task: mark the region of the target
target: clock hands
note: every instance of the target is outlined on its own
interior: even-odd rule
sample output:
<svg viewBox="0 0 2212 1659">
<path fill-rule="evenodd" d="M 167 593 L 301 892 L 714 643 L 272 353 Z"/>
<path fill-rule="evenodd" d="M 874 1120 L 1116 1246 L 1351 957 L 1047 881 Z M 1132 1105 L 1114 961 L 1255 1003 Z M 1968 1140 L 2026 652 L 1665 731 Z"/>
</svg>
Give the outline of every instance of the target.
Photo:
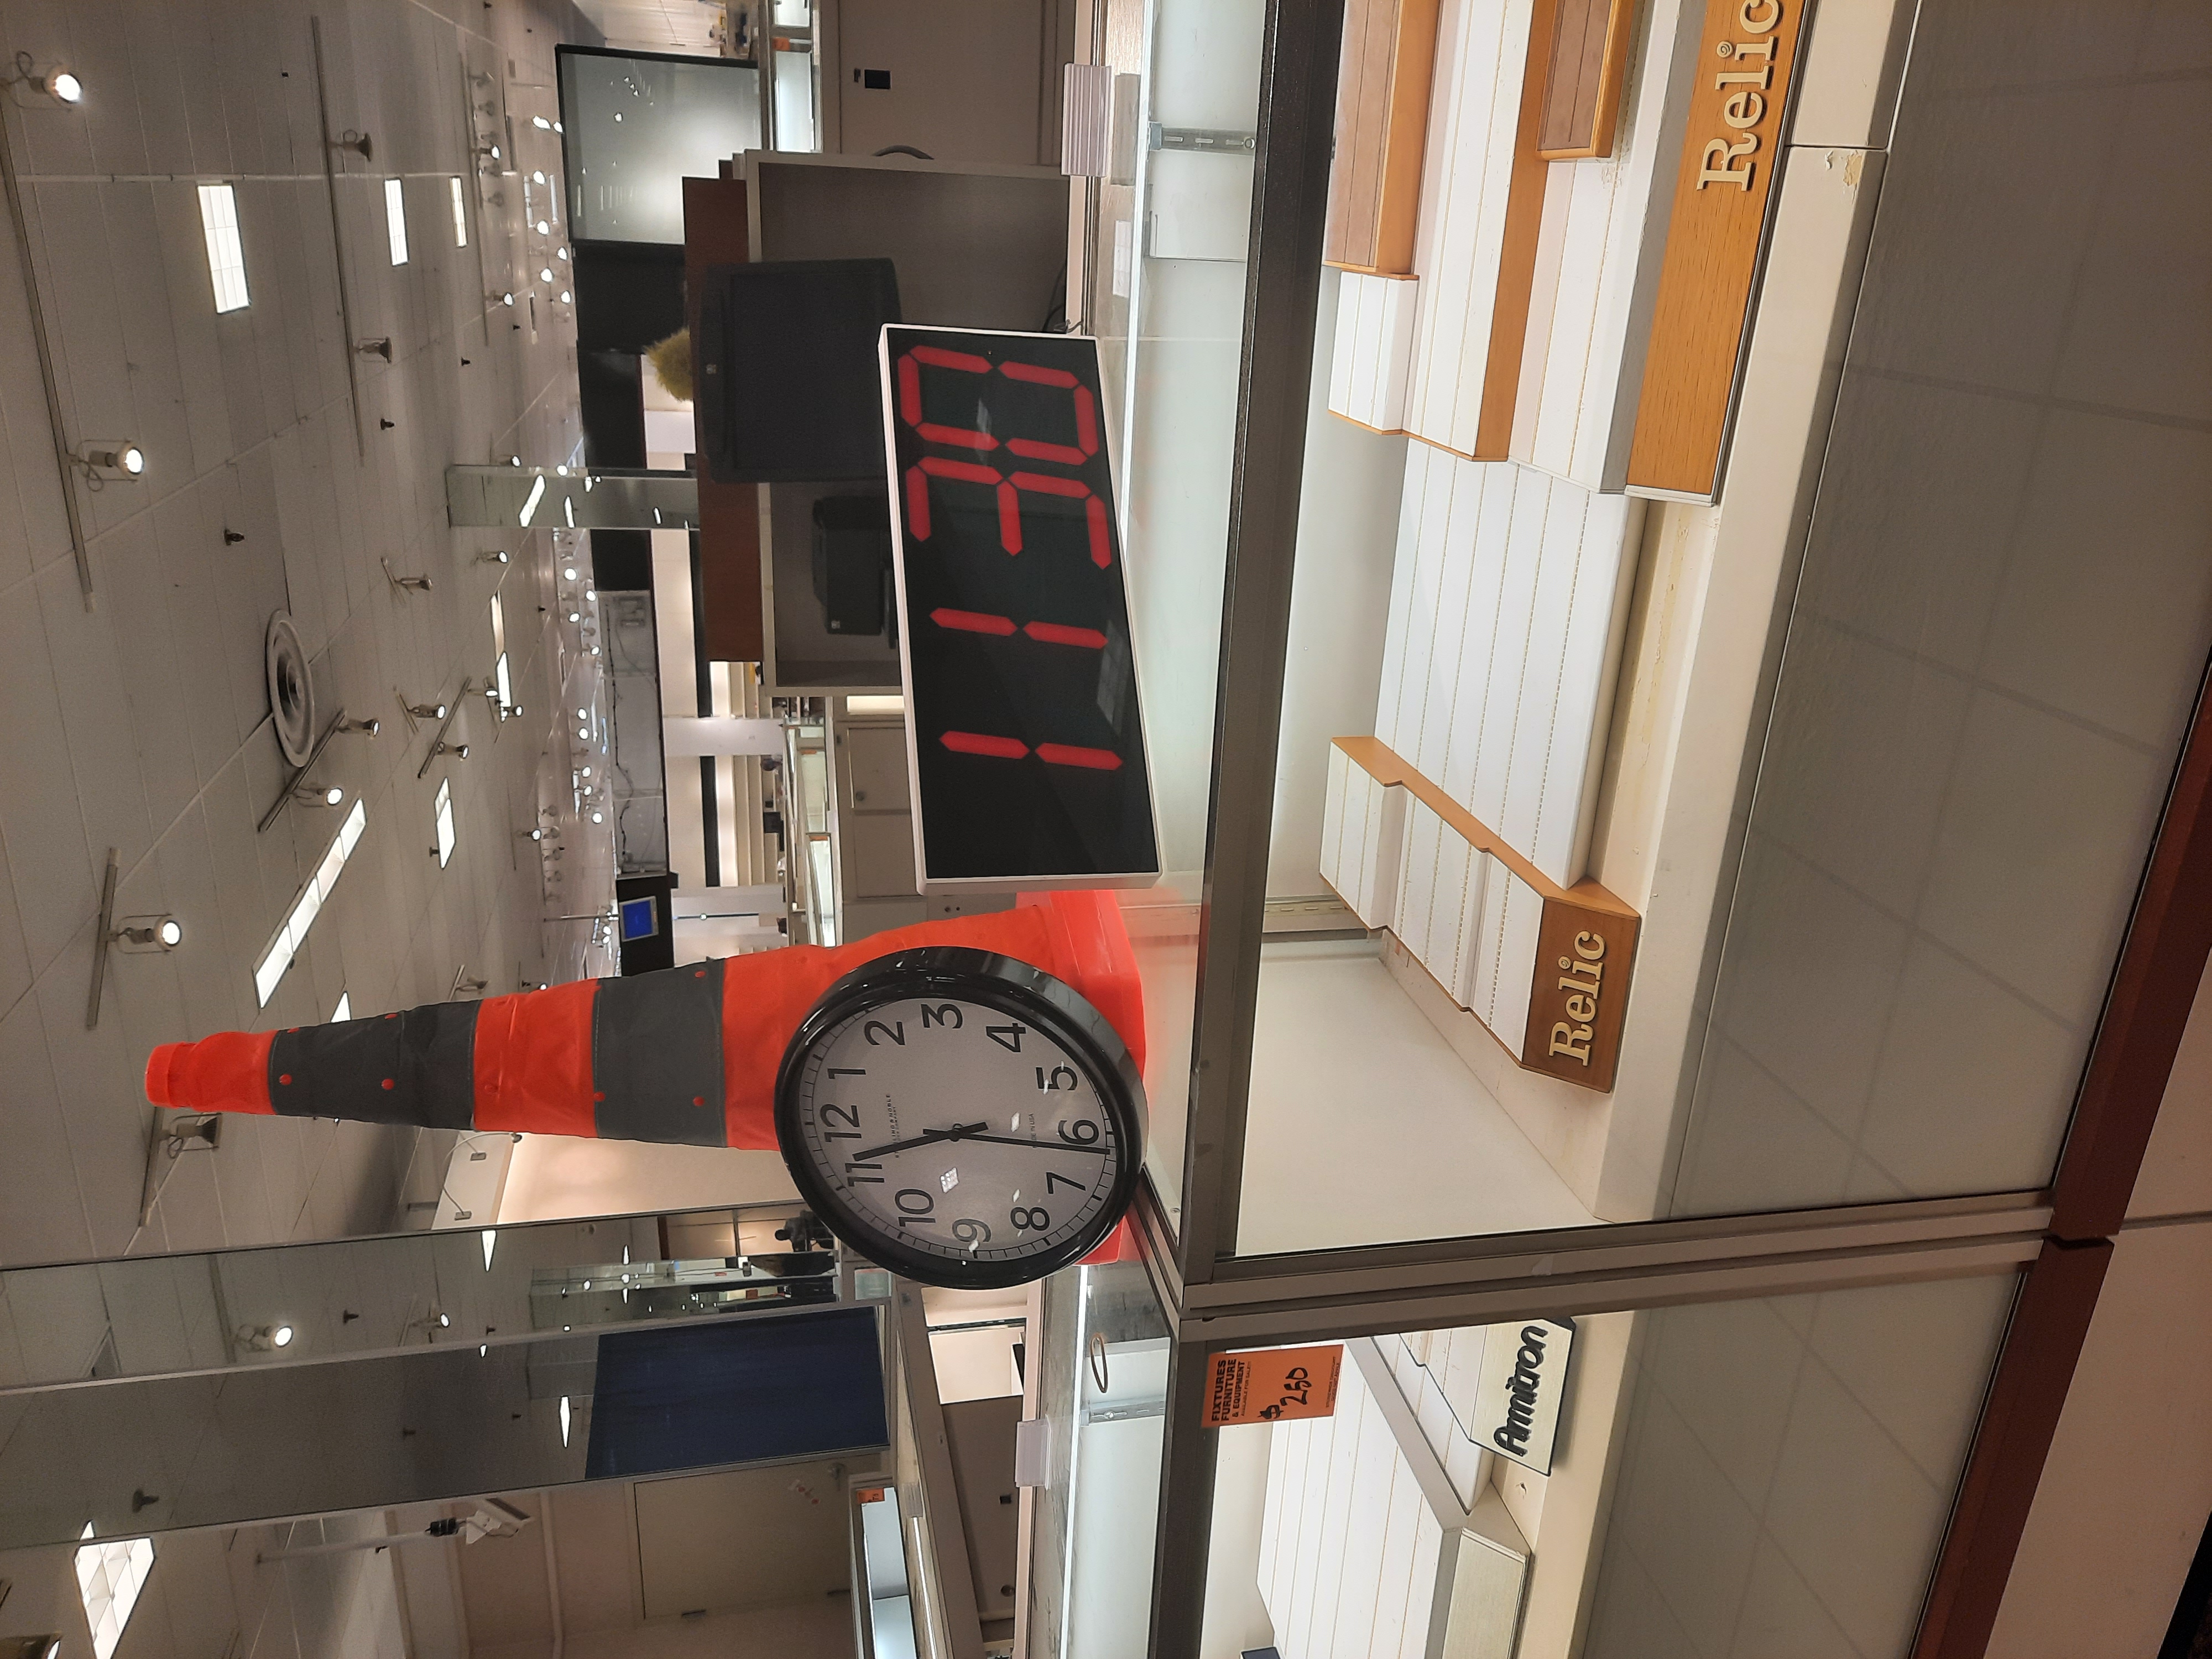
<svg viewBox="0 0 2212 1659">
<path fill-rule="evenodd" d="M 868 1163 L 885 1155 L 940 1142 L 963 1141 L 1016 1146 L 1037 1151 L 1105 1152 L 1104 1146 L 1078 1143 L 1059 1143 L 984 1133 L 985 1124 L 980 1122 L 928 1132 L 914 1138 L 884 1145 L 853 1155 L 855 1162 Z"/>
<path fill-rule="evenodd" d="M 972 1124 L 953 1126 L 948 1128 L 927 1132 L 916 1137 L 878 1146 L 855 1155 L 855 1161 L 869 1162 L 884 1155 L 939 1142 L 982 1137 L 977 1133 L 988 1126 L 981 1121 Z"/>
</svg>

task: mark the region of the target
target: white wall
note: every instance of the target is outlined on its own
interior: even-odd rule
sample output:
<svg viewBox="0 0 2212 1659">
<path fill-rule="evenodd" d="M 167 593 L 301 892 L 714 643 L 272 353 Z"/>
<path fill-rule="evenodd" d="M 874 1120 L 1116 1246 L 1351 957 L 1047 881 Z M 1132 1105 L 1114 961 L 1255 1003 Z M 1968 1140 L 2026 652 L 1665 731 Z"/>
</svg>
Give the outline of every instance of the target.
<svg viewBox="0 0 2212 1659">
<path fill-rule="evenodd" d="M 2082 1654 L 2155 1654 L 2212 1510 L 2212 1415 L 2204 1409 L 2204 1380 L 2212 1369 L 2212 1325 L 2202 1315 L 2212 1300 L 2212 1224 L 2198 1224 L 2124 1231 L 2118 1239 L 2013 1567 L 1988 1651 L 2004 1659 L 2072 1659 Z"/>
<path fill-rule="evenodd" d="M 2130 1225 L 2119 1237 L 2013 1568 L 1989 1651 L 2005 1659 L 2068 1659 L 2086 1652 L 2152 1653 L 2158 1649 L 2212 1505 L 2212 1418 L 2203 1410 L 2204 1379 L 2212 1370 L 2212 1328 L 2202 1314 L 2212 1303 L 2212 1225 L 2142 1224 L 2212 1211 L 2212 1008 L 2202 983 L 2130 1206 Z"/>
<path fill-rule="evenodd" d="M 703 1207 L 722 1205 L 793 1200 L 797 1195 L 779 1152 L 528 1134 L 516 1145 L 498 1217 L 501 1223 Z"/>
<path fill-rule="evenodd" d="M 1407 453 L 1405 439 L 1382 435 L 1328 416 L 1327 405 L 1342 273 L 1325 268 L 1315 336 L 1316 366 L 1310 404 L 1268 875 L 1269 896 L 1304 896 L 1325 892 L 1318 870 L 1329 739 L 1370 731 L 1382 668 L 1392 577 L 1393 547 Z"/>
</svg>

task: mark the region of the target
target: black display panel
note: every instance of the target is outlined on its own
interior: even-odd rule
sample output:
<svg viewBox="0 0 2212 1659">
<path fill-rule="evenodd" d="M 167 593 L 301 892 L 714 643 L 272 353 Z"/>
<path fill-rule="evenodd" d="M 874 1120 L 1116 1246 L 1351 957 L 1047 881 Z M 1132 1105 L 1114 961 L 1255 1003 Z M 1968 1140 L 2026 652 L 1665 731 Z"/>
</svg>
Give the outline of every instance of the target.
<svg viewBox="0 0 2212 1659">
<path fill-rule="evenodd" d="M 880 357 L 892 490 L 896 582 L 921 884 L 1137 885 L 1158 878 L 1158 853 L 1095 342 L 1088 337 L 893 326 L 884 329 Z"/>
</svg>

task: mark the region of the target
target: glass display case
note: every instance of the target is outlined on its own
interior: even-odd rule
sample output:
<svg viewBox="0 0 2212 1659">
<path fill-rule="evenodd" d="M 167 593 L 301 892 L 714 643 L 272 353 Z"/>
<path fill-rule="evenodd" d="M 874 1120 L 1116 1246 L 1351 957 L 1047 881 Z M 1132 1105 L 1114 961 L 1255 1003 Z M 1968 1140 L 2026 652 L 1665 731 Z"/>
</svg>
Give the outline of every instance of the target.
<svg viewBox="0 0 2212 1659">
<path fill-rule="evenodd" d="M 1119 897 L 1144 981 L 1150 1135 L 1137 1257 L 1046 1286 L 1036 1409 L 1053 1424 L 1050 1473 L 1034 1492 L 1022 1653 L 1771 1653 L 1784 1631 L 1825 1653 L 1903 1653 L 1947 1590 L 1937 1565 L 2004 1338 L 2047 1283 L 2051 1193 L 2191 708 L 2206 641 L 2176 630 L 2124 734 L 2082 735 L 2088 658 L 2045 678 L 2079 685 L 2056 714 L 1979 643 L 2049 599 L 2032 571 L 1983 567 L 1971 605 L 1905 503 L 1944 501 L 1944 448 L 1899 449 L 1876 378 L 1853 378 L 1844 342 L 1917 326 L 1911 257 L 1820 179 L 1785 185 L 1729 394 L 1730 447 L 1711 496 L 1638 487 L 1627 476 L 1644 387 L 1627 318 L 1665 245 L 1677 139 L 1661 143 L 1672 11 L 1637 41 L 1614 155 L 1537 167 L 1522 316 L 1502 319 L 1463 272 L 1497 273 L 1507 204 L 1481 198 L 1482 118 L 1511 146 L 1523 52 L 1540 95 L 1544 46 L 1524 11 L 1439 30 L 1413 274 L 1322 260 L 1364 74 L 1397 8 L 1307 3 L 1100 5 L 1087 57 L 1113 70 L 1114 159 L 1080 186 L 1070 311 L 1101 340 L 1164 858 L 1159 884 Z M 1218 1355 L 1315 1344 L 1342 1349 L 1334 1413 L 1306 1422 L 1211 1425 Z M 1540 1463 L 1509 1430 L 1533 1330 L 1561 1329 L 1557 1434 Z M 2027 799 L 2051 829 L 2038 852 L 1997 805 Z M 1917 1354 L 1929 1369 L 1911 1401 L 1882 1382 Z M 1136 1631 L 1126 1585 L 1149 1583 L 1149 1623 Z M 1962 411 L 1996 443 L 2005 410 Z M 2051 792 L 2090 774 L 2095 804 Z"/>
</svg>

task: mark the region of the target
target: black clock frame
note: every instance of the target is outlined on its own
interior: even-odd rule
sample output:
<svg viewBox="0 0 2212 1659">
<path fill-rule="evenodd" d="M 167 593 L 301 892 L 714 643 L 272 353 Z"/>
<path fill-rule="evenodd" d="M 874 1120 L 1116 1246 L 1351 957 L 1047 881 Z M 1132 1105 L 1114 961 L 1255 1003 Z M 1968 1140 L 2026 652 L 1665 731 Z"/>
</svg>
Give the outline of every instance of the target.
<svg viewBox="0 0 2212 1659">
<path fill-rule="evenodd" d="M 1108 1019 L 1068 984 L 1015 957 L 969 947 L 928 946 L 898 951 L 863 964 L 833 983 L 809 1012 L 787 1044 L 778 1071 L 775 1097 L 775 1133 L 788 1172 L 811 1209 L 848 1247 L 878 1265 L 918 1282 L 953 1289 L 1000 1289 L 1042 1279 L 1091 1253 L 1110 1234 L 1133 1201 L 1142 1172 L 1148 1117 L 1140 1073 L 1125 1042 Z M 1080 1231 L 1050 1249 L 1010 1261 L 962 1262 L 902 1245 L 851 1218 L 847 1199 L 823 1179 L 805 1152 L 799 1127 L 799 1087 L 808 1058 L 818 1043 L 850 1018 L 886 1003 L 954 997 L 1027 1022 L 1069 1053 L 1091 1080 L 1115 1136 L 1121 1156 L 1114 1184 L 1097 1216 Z"/>
</svg>

